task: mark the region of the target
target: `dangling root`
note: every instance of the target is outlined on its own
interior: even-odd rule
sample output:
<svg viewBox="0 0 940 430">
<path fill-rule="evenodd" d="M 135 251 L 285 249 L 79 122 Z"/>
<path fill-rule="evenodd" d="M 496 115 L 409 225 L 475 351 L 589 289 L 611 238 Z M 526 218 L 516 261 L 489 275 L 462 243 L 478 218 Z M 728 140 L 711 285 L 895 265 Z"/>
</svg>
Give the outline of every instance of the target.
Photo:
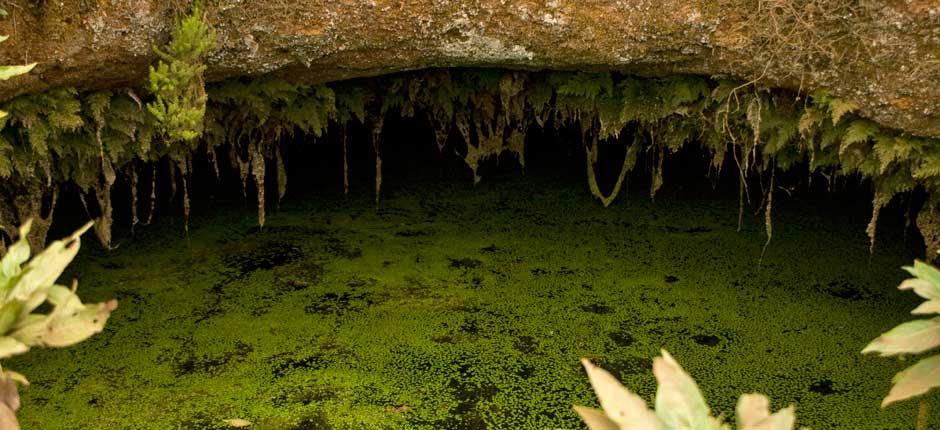
<svg viewBox="0 0 940 430">
<path fill-rule="evenodd" d="M 349 195 L 349 168 L 348 163 L 347 140 L 346 127 L 344 123 L 341 127 L 340 132 L 342 144 L 343 160 L 343 185 L 344 195 Z"/>
<path fill-rule="evenodd" d="M 156 194 L 157 178 L 157 168 L 156 163 L 153 163 L 152 166 L 151 182 L 150 205 L 147 220 L 142 224 L 146 226 L 151 224 L 154 216 L 157 196 Z"/>
<path fill-rule="evenodd" d="M 774 187 L 775 189 L 775 164 L 772 168 L 770 186 L 767 195 L 767 202 L 765 210 L 765 227 L 767 239 L 762 249 L 758 264 L 759 268 L 761 266 L 764 256 L 773 236 L 772 214 Z"/>
<path fill-rule="evenodd" d="M 188 175 L 181 175 L 183 191 L 183 205 L 184 225 L 184 229 L 188 238 L 189 230 L 190 208 L 190 202 L 188 186 Z"/>
<path fill-rule="evenodd" d="M 287 188 L 287 174 L 285 164 L 282 156 L 280 147 L 274 148 L 277 174 L 278 196 L 277 206 L 279 207 L 282 200 L 286 194 Z"/>
<path fill-rule="evenodd" d="M 265 161 L 259 144 L 256 142 L 249 145 L 249 156 L 251 168 L 251 172 L 255 182 L 257 194 L 257 198 L 258 220 L 259 226 L 263 228 L 266 220 L 265 207 Z"/>
<path fill-rule="evenodd" d="M 738 217 L 737 232 L 741 232 L 743 227 L 744 213 L 745 186 L 743 175 L 739 180 L 739 202 Z"/>
<path fill-rule="evenodd" d="M 881 209 L 890 202 L 890 197 L 887 193 L 877 190 L 874 195 L 872 202 L 873 208 L 870 221 L 866 228 L 866 233 L 870 241 L 869 251 L 870 256 L 874 254 L 874 250 L 876 239 L 877 224 Z"/>
<path fill-rule="evenodd" d="M 135 227 L 139 223 L 138 212 L 138 175 L 135 164 L 132 162 L 127 166 L 128 184 L 130 189 L 131 197 L 130 209 L 132 218 L 131 227 L 131 233 L 133 234 Z"/>
<path fill-rule="evenodd" d="M 598 138 L 595 135 L 590 137 L 590 143 L 587 147 L 586 159 L 588 180 L 591 193 L 600 200 L 605 208 L 611 204 L 619 193 L 621 187 L 628 172 L 632 171 L 637 159 L 638 150 L 640 146 L 636 141 L 628 148 L 620 173 L 612 190 L 609 196 L 604 196 L 597 183 L 595 172 L 595 166 L 598 156 L 597 142 Z"/>
<path fill-rule="evenodd" d="M 376 119 L 372 132 L 372 141 L 375 157 L 375 201 L 376 207 L 379 203 L 382 182 L 382 161 L 380 147 L 380 137 L 383 125 L 384 119 L 380 117 Z"/>
<path fill-rule="evenodd" d="M 215 147 L 211 142 L 207 146 L 207 155 L 215 177 L 216 181 L 220 181 L 221 178 L 218 161 L 218 155 Z"/>
<path fill-rule="evenodd" d="M 940 210 L 937 209 L 940 203 L 938 198 L 932 196 L 917 215 L 916 224 L 924 240 L 926 247 L 926 259 L 931 262 L 936 262 L 938 259 L 938 252 L 940 252 Z"/>
<path fill-rule="evenodd" d="M 665 157 L 665 154 L 662 148 L 657 147 L 655 150 L 657 158 L 655 167 L 654 168 L 652 181 L 650 191 L 650 195 L 651 199 L 655 199 L 656 194 L 663 184 L 663 161 Z"/>
</svg>

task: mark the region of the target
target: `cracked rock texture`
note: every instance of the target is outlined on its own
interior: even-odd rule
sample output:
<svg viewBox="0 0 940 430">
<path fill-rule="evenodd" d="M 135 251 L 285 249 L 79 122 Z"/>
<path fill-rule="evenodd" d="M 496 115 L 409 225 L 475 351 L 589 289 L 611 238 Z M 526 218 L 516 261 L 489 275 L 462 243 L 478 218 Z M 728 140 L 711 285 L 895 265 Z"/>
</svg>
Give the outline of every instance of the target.
<svg viewBox="0 0 940 430">
<path fill-rule="evenodd" d="M 686 73 L 727 76 L 757 81 L 761 87 L 780 87 L 806 91 L 826 87 L 836 96 L 857 101 L 864 116 L 917 135 L 940 137 L 940 2 L 933 0 L 482 0 L 451 1 L 447 0 L 208 0 L 206 18 L 219 33 L 218 46 L 208 59 L 209 80 L 273 73 L 308 82 L 323 82 L 431 67 L 496 67 L 533 70 L 608 70 L 647 76 Z M 40 62 L 33 74 L 0 84 L 0 100 L 67 85 L 84 90 L 142 86 L 154 57 L 151 46 L 165 43 L 177 15 L 189 6 L 184 0 L 13 0 L 0 2 L 11 14 L 0 22 L 0 33 L 12 36 L 0 49 L 0 64 Z"/>
</svg>

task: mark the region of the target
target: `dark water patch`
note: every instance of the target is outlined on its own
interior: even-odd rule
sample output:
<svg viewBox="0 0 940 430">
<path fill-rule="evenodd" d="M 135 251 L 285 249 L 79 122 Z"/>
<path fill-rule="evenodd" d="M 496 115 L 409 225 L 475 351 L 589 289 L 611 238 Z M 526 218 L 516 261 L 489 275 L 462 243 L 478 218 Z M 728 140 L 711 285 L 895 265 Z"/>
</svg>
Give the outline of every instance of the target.
<svg viewBox="0 0 940 430">
<path fill-rule="evenodd" d="M 864 301 L 876 299 L 879 296 L 866 288 L 844 280 L 835 280 L 824 284 L 814 283 L 815 289 L 836 298 L 852 301 Z"/>
<path fill-rule="evenodd" d="M 449 263 L 449 267 L 453 269 L 464 269 L 464 270 L 476 268 L 482 266 L 482 261 L 477 259 L 467 257 L 465 258 L 452 258 L 448 257 Z"/>
<path fill-rule="evenodd" d="M 653 370 L 652 359 L 647 357 L 641 357 L 629 356 L 622 358 L 603 358 L 595 360 L 596 365 L 608 371 L 622 381 L 628 377 L 634 375 L 640 375 L 647 374 Z"/>
<path fill-rule="evenodd" d="M 207 296 L 208 301 L 204 306 L 200 307 L 193 311 L 193 314 L 196 318 L 193 323 L 197 324 L 214 317 L 225 313 L 222 304 L 226 296 L 224 289 L 230 280 L 216 282 L 209 290 Z"/>
<path fill-rule="evenodd" d="M 362 257 L 362 251 L 360 248 L 353 246 L 338 238 L 334 237 L 329 237 L 326 242 L 326 249 L 327 253 L 333 256 L 346 259 L 356 259 Z"/>
<path fill-rule="evenodd" d="M 320 411 L 315 411 L 315 412 L 306 416 L 300 420 L 296 426 L 289 429 L 290 430 L 333 430 L 333 428 L 324 412 Z"/>
<path fill-rule="evenodd" d="M 356 293 L 352 292 L 344 292 L 339 294 L 331 292 L 315 297 L 311 303 L 305 306 L 304 310 L 306 314 L 335 315 L 343 315 L 350 312 L 357 312 L 376 303 L 371 293 L 361 292 Z"/>
<path fill-rule="evenodd" d="M 114 258 L 110 258 L 99 263 L 102 268 L 110 270 L 118 270 L 126 268 L 126 264 Z"/>
<path fill-rule="evenodd" d="M 241 362 L 245 360 L 248 354 L 254 351 L 251 345 L 237 341 L 233 349 L 222 353 L 197 355 L 190 351 L 185 351 L 182 356 L 173 360 L 173 366 L 174 372 L 177 377 L 181 377 L 187 375 L 201 373 L 214 375 L 222 371 L 231 364 Z"/>
<path fill-rule="evenodd" d="M 608 333 L 608 337 L 619 347 L 628 347 L 634 344 L 636 341 L 635 337 L 630 333 L 625 330 L 621 329 L 621 330 L 613 332 Z"/>
<path fill-rule="evenodd" d="M 309 387 L 288 385 L 283 392 L 277 394 L 270 399 L 273 407 L 281 407 L 292 404 L 307 405 L 314 403 L 319 403 L 335 399 L 337 396 L 337 388 L 330 386 L 311 386 Z"/>
<path fill-rule="evenodd" d="M 574 270 L 564 266 L 561 266 L 558 271 L 557 273 L 560 275 L 574 275 L 576 272 Z"/>
<path fill-rule="evenodd" d="M 833 382 L 829 379 L 821 379 L 812 383 L 809 388 L 810 391 L 819 394 L 826 396 L 841 393 L 842 391 L 835 388 Z"/>
<path fill-rule="evenodd" d="M 325 272 L 325 268 L 320 264 L 314 261 L 309 260 L 305 260 L 287 274 L 278 276 L 278 288 L 280 292 L 287 292 L 304 290 L 320 282 Z"/>
<path fill-rule="evenodd" d="M 513 345 L 514 349 L 522 353 L 531 355 L 532 354 L 537 354 L 539 346 L 539 342 L 534 338 L 530 336 L 519 336 L 514 340 Z"/>
<path fill-rule="evenodd" d="M 451 410 L 452 417 L 448 426 L 442 428 L 452 428 L 462 430 L 481 430 L 487 428 L 484 418 L 479 408 L 482 403 L 492 400 L 499 392 L 498 387 L 488 381 L 475 381 L 474 376 L 477 372 L 471 363 L 462 363 L 458 368 L 458 372 L 449 384 L 457 403 Z"/>
<path fill-rule="evenodd" d="M 410 238 L 433 236 L 434 232 L 429 230 L 415 229 L 406 229 L 398 231 L 394 234 L 399 237 Z"/>
<path fill-rule="evenodd" d="M 474 335 L 478 334 L 480 330 L 478 323 L 476 319 L 471 318 L 464 321 L 460 328 L 461 331 L 470 335 Z"/>
<path fill-rule="evenodd" d="M 713 335 L 701 334 L 697 334 L 691 337 L 694 342 L 700 345 L 711 347 L 718 346 L 721 342 L 721 338 L 717 336 Z"/>
<path fill-rule="evenodd" d="M 686 229 L 684 232 L 688 234 L 696 234 L 712 232 L 713 230 L 712 228 L 703 226 L 697 226 Z"/>
<path fill-rule="evenodd" d="M 315 353 L 302 357 L 291 357 L 286 354 L 278 354 L 271 358 L 272 363 L 271 372 L 272 376 L 276 379 L 281 378 L 290 373 L 296 371 L 307 371 L 324 369 L 327 365 L 328 361 L 322 353 Z"/>
<path fill-rule="evenodd" d="M 235 270 L 241 274 L 247 274 L 260 270 L 268 270 L 295 262 L 303 257 L 303 252 L 300 247 L 289 242 L 281 241 L 264 241 L 254 246 L 235 250 L 223 256 L 222 261 L 225 266 Z"/>
<path fill-rule="evenodd" d="M 198 412 L 190 417 L 179 422 L 177 428 L 189 430 L 230 430 L 232 427 L 225 423 L 221 417 L 213 416 L 205 412 Z"/>
<path fill-rule="evenodd" d="M 481 252 L 490 254 L 500 252 L 501 248 L 497 247 L 495 244 L 491 244 L 491 245 L 484 247 L 480 249 Z"/>
<path fill-rule="evenodd" d="M 679 278 L 673 275 L 667 275 L 664 279 L 664 280 L 667 284 L 671 284 L 675 283 L 679 281 Z"/>
<path fill-rule="evenodd" d="M 541 268 L 535 268 L 530 271 L 533 275 L 538 276 L 542 276 L 546 275 L 550 273 L 548 270 Z"/>
<path fill-rule="evenodd" d="M 535 373 L 535 367 L 529 364 L 523 363 L 518 370 L 514 371 L 516 375 L 524 380 L 531 378 Z"/>
<path fill-rule="evenodd" d="M 330 234 L 330 231 L 321 227 L 316 227 L 309 225 L 267 225 L 262 229 L 253 228 L 246 237 L 259 235 L 264 236 L 282 236 L 295 238 L 299 236 L 322 236 Z"/>
<path fill-rule="evenodd" d="M 609 306 L 603 304 L 597 303 L 592 304 L 580 306 L 580 309 L 585 312 L 601 315 L 609 314 L 613 312 L 613 308 Z"/>
<path fill-rule="evenodd" d="M 434 336 L 430 339 L 434 342 L 440 344 L 457 344 L 457 339 L 453 336 L 448 334 L 446 335 Z"/>
</svg>

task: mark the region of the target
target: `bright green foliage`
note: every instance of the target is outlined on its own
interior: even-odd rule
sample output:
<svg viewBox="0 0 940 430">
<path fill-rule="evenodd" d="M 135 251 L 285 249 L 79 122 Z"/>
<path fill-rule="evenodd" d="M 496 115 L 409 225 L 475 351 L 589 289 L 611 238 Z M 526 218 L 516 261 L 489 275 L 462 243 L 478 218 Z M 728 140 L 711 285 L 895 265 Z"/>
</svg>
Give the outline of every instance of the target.
<svg viewBox="0 0 940 430">
<path fill-rule="evenodd" d="M 921 319 L 902 324 L 883 334 L 866 346 L 862 353 L 877 353 L 882 356 L 899 356 L 907 354 L 920 354 L 940 346 L 940 316 L 929 319 Z M 940 385 L 940 355 L 934 355 L 919 362 L 894 376 L 892 390 L 882 402 L 883 407 L 895 402 L 921 395 Z M 929 315 L 940 314 L 940 269 L 920 261 L 915 261 L 914 265 L 903 268 L 914 277 L 901 282 L 899 290 L 911 290 L 919 296 L 927 300 L 910 313 L 917 315 Z"/>
<path fill-rule="evenodd" d="M 603 410 L 576 406 L 575 409 L 592 430 L 728 430 L 732 428 L 719 418 L 711 416 L 709 408 L 695 382 L 679 365 L 667 351 L 661 350 L 662 356 L 653 360 L 653 371 L 659 384 L 655 402 L 655 412 L 650 410 L 641 397 L 625 388 L 611 374 L 596 366 L 586 359 L 582 360 Z M 737 406 L 737 421 L 741 430 L 793 430 L 795 422 L 794 406 L 789 407 L 773 414 L 769 410 L 769 400 L 761 394 L 748 394 L 741 397 Z"/>
<path fill-rule="evenodd" d="M 81 234 L 91 227 L 91 222 L 66 239 L 54 242 L 43 251 L 30 260 L 30 246 L 27 239 L 31 222 L 27 222 L 19 229 L 19 240 L 12 245 L 0 261 L 0 360 L 25 353 L 32 347 L 66 347 L 76 344 L 101 331 L 111 313 L 117 306 L 116 300 L 92 305 L 83 304 L 76 293 L 77 282 L 70 288 L 55 283 L 79 250 Z M 0 423 L 7 429 L 19 429 L 14 413 L 19 404 L 13 380 L 26 384 L 24 376 L 12 372 L 0 370 L 0 384 L 4 385 L 3 403 L 0 407 Z M 39 306 L 48 303 L 53 308 L 48 314 L 34 313 Z M 7 398 L 11 391 L 14 399 Z"/>
<path fill-rule="evenodd" d="M 248 81 L 233 80 L 211 87 L 208 91 L 212 101 L 215 119 L 225 124 L 230 133 L 224 141 L 236 143 L 239 135 L 249 136 L 255 133 L 261 133 L 275 139 L 282 134 L 298 132 L 314 136 L 321 136 L 326 130 L 330 121 L 336 114 L 337 99 L 333 89 L 320 85 L 314 86 L 295 84 L 280 79 L 265 78 Z M 354 93 L 345 93 L 342 100 L 356 118 L 364 117 L 362 100 L 357 101 Z"/>
<path fill-rule="evenodd" d="M 150 67 L 149 87 L 156 99 L 147 105 L 148 111 L 154 115 L 161 130 L 172 141 L 191 141 L 200 136 L 203 130 L 203 119 L 205 115 L 207 98 L 203 76 L 206 67 L 203 62 L 203 57 L 214 46 L 216 34 L 208 26 L 204 20 L 202 8 L 197 5 L 192 11 L 173 31 L 169 44 L 163 49 L 153 48 L 160 58 L 157 67 Z"/>
</svg>

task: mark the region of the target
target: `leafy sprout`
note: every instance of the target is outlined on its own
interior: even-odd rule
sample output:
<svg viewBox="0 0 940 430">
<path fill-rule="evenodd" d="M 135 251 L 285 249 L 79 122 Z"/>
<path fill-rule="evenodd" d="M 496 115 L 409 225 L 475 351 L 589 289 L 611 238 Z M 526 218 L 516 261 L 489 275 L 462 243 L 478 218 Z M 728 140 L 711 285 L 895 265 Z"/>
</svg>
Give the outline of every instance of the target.
<svg viewBox="0 0 940 430">
<path fill-rule="evenodd" d="M 591 430 L 730 430 L 730 426 L 719 417 L 711 416 L 709 408 L 696 384 L 667 351 L 661 350 L 662 356 L 653 360 L 653 370 L 659 384 L 655 401 L 655 410 L 649 409 L 643 399 L 623 386 L 609 373 L 584 359 L 582 361 L 603 410 L 577 406 L 573 407 Z M 740 430 L 793 430 L 795 422 L 795 409 L 792 405 L 771 415 L 769 400 L 761 394 L 746 394 L 741 397 L 737 406 L 737 419 Z"/>
<path fill-rule="evenodd" d="M 884 333 L 865 347 L 861 353 L 877 353 L 881 356 L 897 356 L 909 354 L 919 354 L 940 346 L 940 316 L 929 319 L 919 319 L 901 324 Z M 888 395 L 882 402 L 882 408 L 892 403 L 912 398 L 926 393 L 933 388 L 940 386 L 940 353 L 922 360 L 895 375 L 892 381 L 892 387 Z M 914 293 L 927 300 L 912 311 L 913 315 L 929 315 L 940 314 L 940 271 L 935 267 L 921 261 L 915 261 L 913 266 L 903 268 L 914 277 L 903 281 L 898 288 L 902 290 L 913 290 Z"/>
</svg>

